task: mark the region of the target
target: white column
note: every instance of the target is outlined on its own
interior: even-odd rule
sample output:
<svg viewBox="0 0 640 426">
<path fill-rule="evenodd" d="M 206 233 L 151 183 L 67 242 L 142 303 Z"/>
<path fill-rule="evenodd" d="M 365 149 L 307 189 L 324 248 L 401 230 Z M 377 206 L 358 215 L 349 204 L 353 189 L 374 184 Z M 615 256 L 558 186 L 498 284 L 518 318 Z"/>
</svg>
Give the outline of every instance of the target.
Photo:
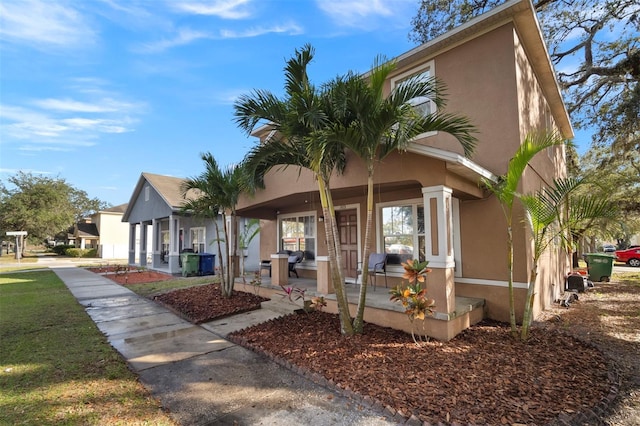
<svg viewBox="0 0 640 426">
<path fill-rule="evenodd" d="M 454 236 L 453 231 L 452 206 L 452 189 L 441 185 L 422 188 L 424 207 L 426 234 L 426 258 L 429 262 L 429 266 L 441 268 L 453 268 L 455 265 L 453 243 Z"/>
<path fill-rule="evenodd" d="M 140 266 L 145 267 L 147 264 L 147 240 L 148 236 L 147 227 L 145 223 L 141 222 L 139 225 L 140 234 L 139 245 L 139 252 Z"/>
<path fill-rule="evenodd" d="M 135 264 L 135 254 L 136 250 L 135 246 L 136 236 L 136 224 L 131 224 L 130 222 L 129 227 L 129 233 L 128 256 L 128 263 L 132 265 Z"/>
</svg>

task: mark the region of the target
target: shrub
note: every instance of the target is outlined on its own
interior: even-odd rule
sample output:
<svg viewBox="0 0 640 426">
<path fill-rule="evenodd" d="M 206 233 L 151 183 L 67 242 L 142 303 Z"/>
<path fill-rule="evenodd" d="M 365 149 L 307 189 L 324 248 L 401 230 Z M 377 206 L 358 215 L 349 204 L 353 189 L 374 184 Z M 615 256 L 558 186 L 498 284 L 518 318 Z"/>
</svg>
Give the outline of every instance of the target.
<svg viewBox="0 0 640 426">
<path fill-rule="evenodd" d="M 76 248 L 72 245 L 58 245 L 51 248 L 52 249 L 50 250 L 59 255 L 65 255 L 67 250 L 69 249 Z"/>
<path fill-rule="evenodd" d="M 97 249 L 81 249 L 73 247 L 72 248 L 68 248 L 65 252 L 66 255 L 72 257 L 82 257 L 84 258 L 97 257 Z"/>
</svg>

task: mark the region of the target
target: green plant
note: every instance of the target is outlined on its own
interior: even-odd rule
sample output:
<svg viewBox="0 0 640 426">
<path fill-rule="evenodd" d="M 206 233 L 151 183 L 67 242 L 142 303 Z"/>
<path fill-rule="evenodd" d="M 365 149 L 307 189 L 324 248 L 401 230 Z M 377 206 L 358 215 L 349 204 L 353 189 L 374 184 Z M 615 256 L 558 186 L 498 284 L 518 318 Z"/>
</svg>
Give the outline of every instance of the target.
<svg viewBox="0 0 640 426">
<path fill-rule="evenodd" d="M 427 298 L 426 289 L 422 285 L 426 280 L 426 274 L 432 270 L 427 268 L 428 261 L 420 262 L 416 260 L 410 259 L 406 263 L 402 263 L 404 270 L 403 278 L 409 281 L 405 287 L 399 285 L 389 291 L 391 295 L 390 300 L 396 302 L 400 302 L 403 306 L 412 326 L 411 329 L 412 338 L 417 345 L 424 339 L 424 318 L 433 314 L 433 309 L 435 306 L 435 300 Z M 422 331 L 417 338 L 415 332 L 416 324 L 415 319 L 420 320 Z"/>
<path fill-rule="evenodd" d="M 71 248 L 67 248 L 64 252 L 65 255 L 72 257 L 81 258 L 79 257 L 86 258 L 92 258 L 97 256 L 97 249 L 83 249 L 72 247 Z"/>
<path fill-rule="evenodd" d="M 258 295 L 261 284 L 262 284 L 261 275 L 260 271 L 255 271 L 254 273 L 254 277 L 249 283 L 253 288 L 254 294 Z"/>
</svg>

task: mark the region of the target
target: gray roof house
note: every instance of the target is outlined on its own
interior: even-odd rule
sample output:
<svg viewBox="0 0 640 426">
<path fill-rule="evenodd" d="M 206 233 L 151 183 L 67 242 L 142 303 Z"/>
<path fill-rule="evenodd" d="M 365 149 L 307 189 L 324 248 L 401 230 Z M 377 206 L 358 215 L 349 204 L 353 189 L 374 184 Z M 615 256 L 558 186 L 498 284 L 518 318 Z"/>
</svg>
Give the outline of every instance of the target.
<svg viewBox="0 0 640 426">
<path fill-rule="evenodd" d="M 185 200 L 181 189 L 184 179 L 175 177 L 143 172 L 138 180 L 122 220 L 129 223 L 129 264 L 135 264 L 135 250 L 140 252 L 139 265 L 152 269 L 177 275 L 183 271 L 179 256 L 187 250 L 200 254 L 215 254 L 214 266 L 219 265 L 220 259 L 218 251 L 216 228 L 214 220 L 197 217 L 181 210 Z M 259 237 L 250 245 L 244 267 L 248 270 L 258 269 Z M 197 198 L 198 194 L 192 191 L 186 194 L 186 198 Z M 245 218 L 239 218 L 239 229 L 243 228 L 246 222 Z M 227 248 L 225 243 L 221 241 L 221 249 L 224 253 Z M 222 233 L 222 215 L 217 220 Z"/>
</svg>

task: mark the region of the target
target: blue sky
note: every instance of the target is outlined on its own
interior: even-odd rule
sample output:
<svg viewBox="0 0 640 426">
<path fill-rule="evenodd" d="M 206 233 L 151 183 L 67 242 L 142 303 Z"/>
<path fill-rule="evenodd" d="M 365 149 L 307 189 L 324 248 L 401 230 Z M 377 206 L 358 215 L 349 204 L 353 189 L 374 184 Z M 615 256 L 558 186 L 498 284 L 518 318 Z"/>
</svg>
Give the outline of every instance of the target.
<svg viewBox="0 0 640 426">
<path fill-rule="evenodd" d="M 239 162 L 256 140 L 243 134 L 233 122 L 233 103 L 237 96 L 259 88 L 281 94 L 284 62 L 299 48 L 309 42 L 317 51 L 310 69 L 312 80 L 319 84 L 347 71 L 365 72 L 378 54 L 393 58 L 415 47 L 408 39 L 411 18 L 415 15 L 419 1 L 415 0 L 67 0 L 1 0 L 0 11 L 0 181 L 21 170 L 65 179 L 69 184 L 115 206 L 128 201 L 142 171 L 181 177 L 194 177 L 203 170 L 200 152 L 211 152 L 221 165 Z M 590 135 L 582 135 L 582 143 L 587 143 Z"/>
</svg>

